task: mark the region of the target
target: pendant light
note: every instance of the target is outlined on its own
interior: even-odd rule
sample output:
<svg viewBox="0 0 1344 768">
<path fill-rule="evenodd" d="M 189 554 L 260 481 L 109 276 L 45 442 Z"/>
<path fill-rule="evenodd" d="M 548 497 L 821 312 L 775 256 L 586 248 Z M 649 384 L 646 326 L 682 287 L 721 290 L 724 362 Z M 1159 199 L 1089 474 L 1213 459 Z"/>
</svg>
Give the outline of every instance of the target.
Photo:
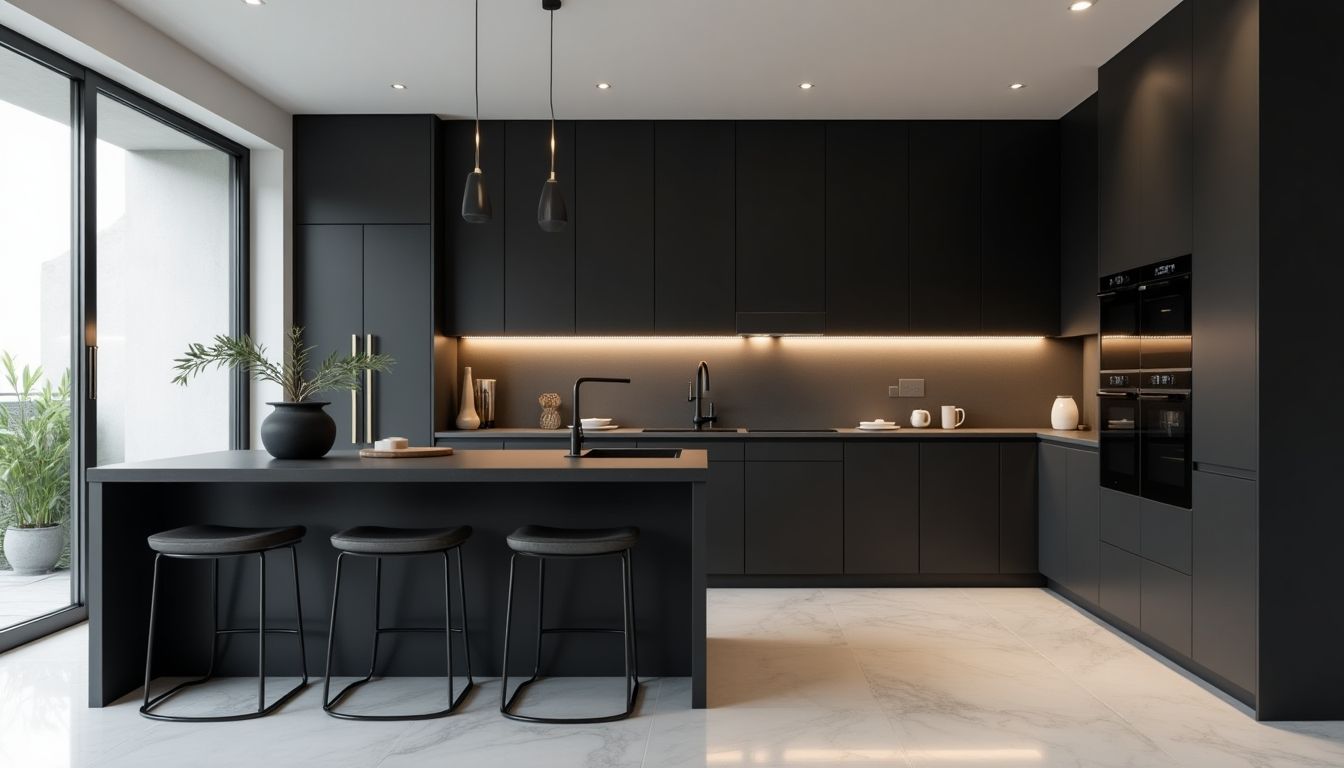
<svg viewBox="0 0 1344 768">
<path fill-rule="evenodd" d="M 545 231 L 554 233 L 564 230 L 567 225 L 567 209 L 556 178 L 555 166 L 556 148 L 553 88 L 554 78 L 554 11 L 561 6 L 561 0 L 542 0 L 542 7 L 550 13 L 550 73 L 549 77 L 550 125 L 550 176 L 544 183 L 538 205 L 537 217 L 539 226 Z"/>
<path fill-rule="evenodd" d="M 475 87 L 475 100 L 474 169 L 468 174 L 465 185 L 461 211 L 463 219 L 470 223 L 477 224 L 489 222 L 493 214 L 480 165 L 480 121 L 479 98 L 479 0 L 476 0 L 474 21 L 475 29 L 474 47 L 475 53 L 474 71 Z"/>
</svg>

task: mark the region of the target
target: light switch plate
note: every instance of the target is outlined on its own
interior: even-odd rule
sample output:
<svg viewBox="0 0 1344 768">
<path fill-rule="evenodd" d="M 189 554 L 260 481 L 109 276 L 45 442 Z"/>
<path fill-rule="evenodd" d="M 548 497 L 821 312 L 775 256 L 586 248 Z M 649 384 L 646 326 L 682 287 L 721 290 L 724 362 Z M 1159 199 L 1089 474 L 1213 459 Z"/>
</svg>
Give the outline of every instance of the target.
<svg viewBox="0 0 1344 768">
<path fill-rule="evenodd" d="M 900 397 L 900 390 L 899 386 L 888 386 L 888 398 L 896 398 Z"/>
<path fill-rule="evenodd" d="M 903 378 L 898 380 L 898 397 L 915 397 L 917 398 L 925 396 L 925 380 L 921 378 Z"/>
</svg>

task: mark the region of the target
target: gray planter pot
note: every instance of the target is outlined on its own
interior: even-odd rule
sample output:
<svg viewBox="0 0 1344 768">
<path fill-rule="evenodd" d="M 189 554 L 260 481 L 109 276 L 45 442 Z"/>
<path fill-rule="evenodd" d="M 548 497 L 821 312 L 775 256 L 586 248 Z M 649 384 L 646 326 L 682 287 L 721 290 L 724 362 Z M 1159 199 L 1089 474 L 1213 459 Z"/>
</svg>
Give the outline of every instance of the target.
<svg viewBox="0 0 1344 768">
<path fill-rule="evenodd" d="M 324 409 L 328 402 L 305 401 L 301 402 L 268 402 L 275 409 L 262 422 L 260 434 L 263 445 L 272 456 L 279 459 L 317 459 L 323 457 L 333 446 L 336 435 L 336 424 Z"/>
<path fill-rule="evenodd" d="M 26 528 L 10 527 L 6 529 L 3 544 L 4 556 L 15 573 L 21 575 L 37 575 L 49 573 L 53 570 L 63 551 L 65 542 L 65 531 L 61 525 L 40 528 Z"/>
</svg>

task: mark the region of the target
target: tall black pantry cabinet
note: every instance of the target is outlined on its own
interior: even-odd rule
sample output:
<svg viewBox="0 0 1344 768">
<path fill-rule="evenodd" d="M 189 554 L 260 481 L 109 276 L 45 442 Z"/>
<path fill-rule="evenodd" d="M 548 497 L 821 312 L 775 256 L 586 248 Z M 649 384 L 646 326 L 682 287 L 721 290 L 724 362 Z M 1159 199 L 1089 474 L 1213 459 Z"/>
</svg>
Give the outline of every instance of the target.
<svg viewBox="0 0 1344 768">
<path fill-rule="evenodd" d="M 295 118 L 294 323 L 305 328 L 305 339 L 317 361 L 332 353 L 370 350 L 391 355 L 397 362 L 390 372 L 366 378 L 365 391 L 322 393 L 338 429 L 336 448 L 348 448 L 388 436 L 404 436 L 417 445 L 431 445 L 435 423 L 434 361 L 435 297 L 435 213 L 437 118 L 428 115 L 394 116 L 299 116 Z"/>
</svg>

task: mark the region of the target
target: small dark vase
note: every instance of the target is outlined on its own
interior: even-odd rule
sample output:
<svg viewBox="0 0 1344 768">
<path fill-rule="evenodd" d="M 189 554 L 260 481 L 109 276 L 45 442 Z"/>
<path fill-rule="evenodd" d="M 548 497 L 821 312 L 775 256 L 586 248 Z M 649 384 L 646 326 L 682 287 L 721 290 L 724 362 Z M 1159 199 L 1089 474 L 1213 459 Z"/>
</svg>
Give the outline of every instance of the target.
<svg viewBox="0 0 1344 768">
<path fill-rule="evenodd" d="M 335 422 L 324 409 L 328 402 L 305 401 L 301 402 L 268 402 L 275 409 L 262 422 L 260 432 L 262 442 L 266 450 L 274 457 L 280 459 L 318 459 L 328 453 L 335 442 L 336 432 Z"/>
</svg>

